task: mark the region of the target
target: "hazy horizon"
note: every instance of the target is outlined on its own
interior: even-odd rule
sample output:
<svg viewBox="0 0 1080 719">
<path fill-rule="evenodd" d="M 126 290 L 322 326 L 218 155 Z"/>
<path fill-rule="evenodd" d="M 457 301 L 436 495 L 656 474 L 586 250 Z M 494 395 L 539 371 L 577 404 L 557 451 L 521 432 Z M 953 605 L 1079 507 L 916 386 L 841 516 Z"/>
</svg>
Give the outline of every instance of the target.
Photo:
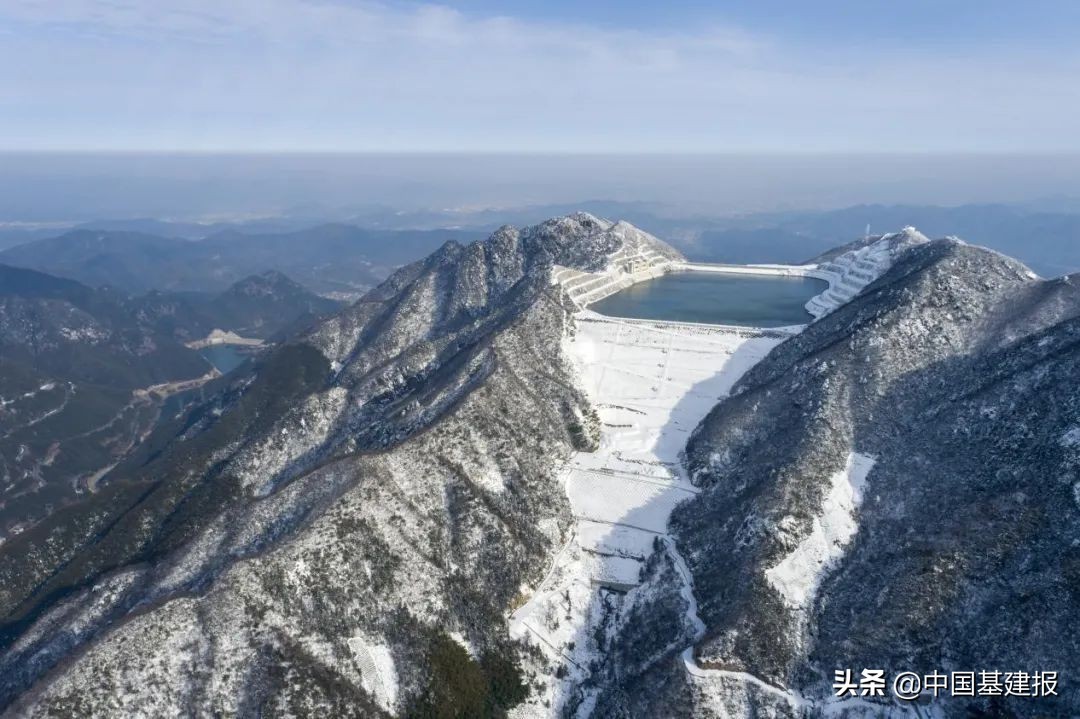
<svg viewBox="0 0 1080 719">
<path fill-rule="evenodd" d="M 134 0 L 25 0 L 0 5 L 0 149 L 0 218 L 0 222 L 66 222 L 141 217 L 212 221 L 302 213 L 333 219 L 375 206 L 401 211 L 494 208 L 602 201 L 648 203 L 667 213 L 711 215 L 838 208 L 863 203 L 952 205 L 1080 197 L 1080 100 L 1072 90 L 1080 59 L 1073 37 L 1080 6 L 1060 0 L 1033 0 L 1021 8 L 1006 0 L 954 4 L 916 0 L 897 6 L 830 0 L 802 6 L 781 0 L 716 4 L 686 3 L 451 0 L 266 0 L 257 4 L 190 0 L 145 3 Z"/>
<path fill-rule="evenodd" d="M 19 153 L 0 153 L 0 222 L 48 223 L 144 217 L 187 220 L 230 220 L 300 214 L 333 219 L 379 206 L 402 211 L 435 210 L 473 210 L 596 201 L 650 204 L 661 214 L 717 216 L 768 211 L 832 209 L 860 204 L 922 204 L 944 206 L 967 204 L 1032 202 L 1053 197 L 1080 198 L 1080 154 L 848 153 L 581 154 L 463 153 Z"/>
</svg>

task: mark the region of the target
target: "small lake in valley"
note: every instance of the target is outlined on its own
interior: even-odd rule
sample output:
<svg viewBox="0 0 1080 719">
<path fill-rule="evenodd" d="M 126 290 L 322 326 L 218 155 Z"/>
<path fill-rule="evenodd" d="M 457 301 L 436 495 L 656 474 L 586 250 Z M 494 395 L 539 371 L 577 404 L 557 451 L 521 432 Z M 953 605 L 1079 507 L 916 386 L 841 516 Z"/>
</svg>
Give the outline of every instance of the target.
<svg viewBox="0 0 1080 719">
<path fill-rule="evenodd" d="M 249 348 L 228 344 L 213 344 L 199 350 L 201 355 L 223 374 L 227 374 L 248 359 L 251 351 L 244 351 Z"/>
</svg>

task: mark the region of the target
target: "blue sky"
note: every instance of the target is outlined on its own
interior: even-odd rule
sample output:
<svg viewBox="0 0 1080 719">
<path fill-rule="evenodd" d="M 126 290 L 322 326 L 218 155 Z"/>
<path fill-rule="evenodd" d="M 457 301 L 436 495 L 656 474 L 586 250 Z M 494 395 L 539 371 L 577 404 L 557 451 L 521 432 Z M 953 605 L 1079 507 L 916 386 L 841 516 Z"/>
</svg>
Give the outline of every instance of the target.
<svg viewBox="0 0 1080 719">
<path fill-rule="evenodd" d="M 604 0 L 585 2 L 569 0 L 511 0 L 507 1 L 467 0 L 453 4 L 459 11 L 476 16 L 503 14 L 530 20 L 585 23 L 608 28 L 654 28 L 683 29 L 699 23 L 718 22 L 796 40 L 827 43 L 840 39 L 929 44 L 939 41 L 965 43 L 1007 42 L 1015 45 L 1040 44 L 1054 37 L 1065 45 L 1074 40 L 1080 21 L 1080 5 L 1066 0 L 1033 0 L 1029 2 L 986 0 L 980 2 L 949 0 L 906 0 L 902 3 L 883 0 L 816 0 L 801 2 L 790 0 L 759 0 L 755 2 L 660 2 Z"/>
<path fill-rule="evenodd" d="M 224 150 L 638 152 L 1080 152 L 1080 96 L 1075 78 L 1080 76 L 1080 3 L 843 0 L 688 3 L 465 0 L 447 4 L 321 0 L 6 0 L 0 4 L 0 147 L 7 149 L 220 151 Z"/>
</svg>

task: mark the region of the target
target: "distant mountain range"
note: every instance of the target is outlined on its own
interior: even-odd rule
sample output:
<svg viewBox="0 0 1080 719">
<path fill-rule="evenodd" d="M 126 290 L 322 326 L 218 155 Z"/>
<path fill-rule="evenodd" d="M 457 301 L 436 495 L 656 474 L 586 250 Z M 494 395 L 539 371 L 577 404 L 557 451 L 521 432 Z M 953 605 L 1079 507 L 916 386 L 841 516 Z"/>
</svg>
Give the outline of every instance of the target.
<svg viewBox="0 0 1080 719">
<path fill-rule="evenodd" d="M 171 292 L 155 290 L 128 300 L 127 305 L 141 321 L 186 342 L 202 338 L 215 329 L 226 330 L 248 338 L 272 339 L 308 325 L 317 318 L 333 313 L 343 306 L 341 302 L 316 295 L 278 271 L 271 270 L 239 280 L 221 293 Z"/>
<path fill-rule="evenodd" d="M 16 245 L 0 252 L 0 262 L 40 270 L 96 286 L 108 284 L 133 293 L 151 290 L 220 291 L 245 276 L 274 268 L 319 294 L 354 299 L 386 278 L 394 268 L 426 256 L 450 238 L 470 242 L 505 224 L 531 224 L 581 208 L 600 216 L 618 216 L 664 239 L 693 260 L 741 263 L 799 263 L 862 236 L 866 230 L 916 226 L 933 236 L 957 236 L 1020 259 L 1045 278 L 1080 271 L 1080 205 L 1064 200 L 1028 205 L 987 204 L 946 207 L 911 205 L 863 205 L 837 210 L 761 213 L 729 217 L 687 216 L 655 204 L 597 200 L 573 205 L 551 204 L 497 209 L 408 211 L 374 208 L 341 222 L 327 224 L 305 214 L 239 222 L 203 223 L 141 219 L 90 222 L 68 230 L 0 228 L 0 247 Z"/>
<path fill-rule="evenodd" d="M 219 292 L 246 276 L 266 270 L 281 271 L 315 292 L 354 298 L 387 277 L 398 266 L 424 256 L 452 238 L 473 239 L 474 233 L 445 230 L 421 231 L 373 231 L 345 225 L 324 225 L 294 232 L 269 234 L 244 234 L 234 231 L 222 232 L 198 241 L 116 230 L 80 230 L 19 245 L 0 252 L 0 262 L 67 277 L 95 287 L 110 286 L 126 292 L 145 292 L 151 290 Z"/>
</svg>

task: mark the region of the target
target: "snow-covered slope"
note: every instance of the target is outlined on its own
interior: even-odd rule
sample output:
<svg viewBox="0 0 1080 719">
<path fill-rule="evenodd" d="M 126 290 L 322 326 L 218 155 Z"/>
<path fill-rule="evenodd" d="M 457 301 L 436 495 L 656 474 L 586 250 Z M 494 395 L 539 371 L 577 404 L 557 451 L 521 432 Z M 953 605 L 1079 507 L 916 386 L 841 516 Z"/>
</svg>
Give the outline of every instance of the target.
<svg viewBox="0 0 1080 719">
<path fill-rule="evenodd" d="M 831 298 L 834 308 L 796 336 L 598 318 L 580 305 L 681 259 L 669 247 L 630 226 L 579 214 L 520 229 L 503 227 L 482 243 L 446 245 L 423 261 L 403 268 L 357 303 L 226 379 L 222 391 L 170 422 L 104 479 L 98 493 L 0 546 L 0 709 L 8 716 L 384 716 L 389 715 L 552 716 L 563 710 L 600 717 L 870 715 L 898 710 L 868 701 L 832 702 L 828 683 L 832 668 L 1057 670 L 1078 673 L 1078 544 L 1080 301 L 1074 279 L 1039 283 L 1020 264 L 966 245 L 899 232 L 835 265 L 837 277 L 867 283 Z M 1010 700 L 1005 708 L 1019 714 L 1077 714 L 1080 697 L 1064 684 L 1062 705 Z M 966 702 L 934 708 L 959 717 Z"/>
<path fill-rule="evenodd" d="M 666 535 L 668 519 L 675 506 L 698 492 L 682 472 L 680 457 L 690 432 L 747 369 L 764 357 L 785 336 L 777 333 L 648 321 L 613 319 L 587 312 L 576 315 L 577 331 L 565 347 L 600 421 L 600 447 L 576 453 L 564 469 L 563 478 L 575 521 L 572 534 L 543 582 L 529 592 L 529 601 L 513 614 L 510 634 L 532 643 L 564 672 L 561 679 L 535 695 L 514 716 L 556 716 L 588 699 L 574 690 L 588 680 L 594 665 L 604 663 L 602 636 L 623 602 L 622 593 L 636 585 L 656 540 Z"/>
<path fill-rule="evenodd" d="M 898 256 L 909 247 L 928 242 L 927 238 L 912 227 L 908 227 L 899 232 L 885 235 L 875 239 L 860 241 L 855 247 L 830 258 L 815 267 L 815 275 L 830 282 L 830 288 L 808 301 L 805 308 L 817 319 L 833 311 L 850 300 L 864 288 L 886 272 Z"/>
<path fill-rule="evenodd" d="M 571 510 L 557 472 L 572 451 L 595 445 L 598 427 L 561 346 L 572 331 L 570 298 L 553 279 L 556 266 L 586 273 L 617 266 L 628 253 L 664 247 L 633 227 L 579 214 L 519 230 L 505 226 L 482 243 L 446 245 L 421 262 L 403 268 L 359 301 L 230 378 L 222 392 L 161 428 L 105 478 L 98 493 L 0 547 L 0 706 L 18 715 L 291 715 L 321 712 L 336 716 L 421 712 L 446 704 L 469 716 L 517 702 L 522 688 L 518 665 L 545 670 L 508 640 L 505 618 L 526 587 L 538 584 L 571 524 Z"/>
<path fill-rule="evenodd" d="M 606 645 L 608 665 L 603 677 L 593 676 L 597 716 L 971 716 L 977 712 L 1018 717 L 1073 716 L 1080 712 L 1080 691 L 1059 685 L 1057 697 L 927 697 L 920 706 L 867 697 L 837 702 L 832 689 L 833 670 L 878 668 L 887 673 L 980 670 L 1011 672 L 1057 671 L 1061 677 L 1080 673 L 1080 603 L 1073 575 L 1080 516 L 1074 494 L 1080 457 L 1067 438 L 1080 423 L 1080 392 L 1071 377 L 1080 376 L 1080 287 L 1075 278 L 1041 282 L 1014 260 L 955 241 L 916 242 L 896 256 L 888 270 L 857 296 L 782 344 L 749 371 L 695 431 L 687 446 L 687 466 L 700 492 L 674 510 L 670 530 L 690 572 L 684 577 L 667 549 L 649 558 L 643 583 L 628 595 L 629 610 L 613 620 L 621 629 Z"/>
</svg>

